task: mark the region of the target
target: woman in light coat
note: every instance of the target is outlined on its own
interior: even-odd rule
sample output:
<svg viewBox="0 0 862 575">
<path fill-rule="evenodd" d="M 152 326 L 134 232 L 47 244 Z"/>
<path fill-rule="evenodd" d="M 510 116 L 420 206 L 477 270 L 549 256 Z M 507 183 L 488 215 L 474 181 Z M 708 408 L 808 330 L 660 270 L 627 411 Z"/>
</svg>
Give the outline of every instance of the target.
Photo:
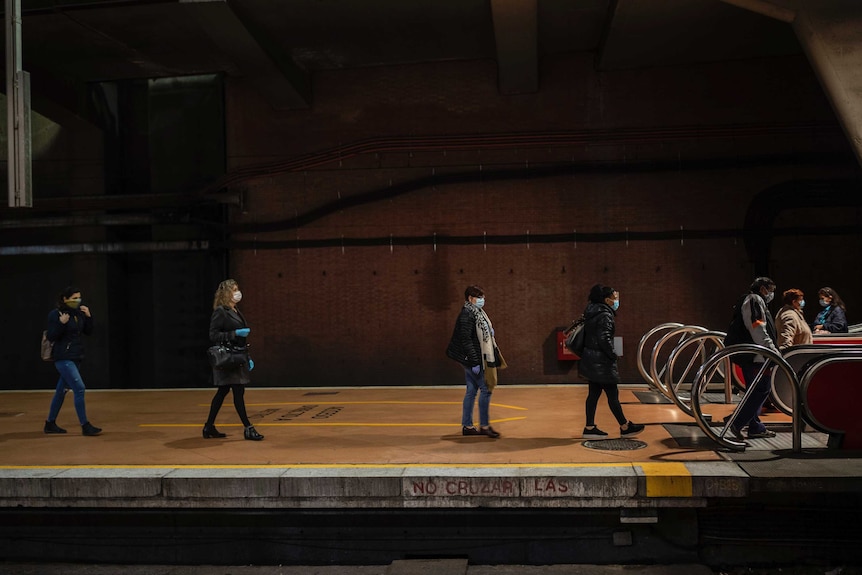
<svg viewBox="0 0 862 575">
<path fill-rule="evenodd" d="M 777 346 L 782 353 L 792 346 L 808 344 L 812 344 L 812 332 L 803 315 L 803 309 L 805 305 L 804 294 L 800 289 L 790 289 L 783 292 L 783 306 L 776 315 L 775 320 L 777 336 Z"/>
</svg>

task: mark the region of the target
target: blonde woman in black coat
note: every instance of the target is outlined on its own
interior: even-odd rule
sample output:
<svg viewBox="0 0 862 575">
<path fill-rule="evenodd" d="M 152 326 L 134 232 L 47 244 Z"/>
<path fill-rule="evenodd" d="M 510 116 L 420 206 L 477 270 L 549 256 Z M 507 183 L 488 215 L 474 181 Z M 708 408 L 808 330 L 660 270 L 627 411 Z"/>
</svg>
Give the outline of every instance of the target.
<svg viewBox="0 0 862 575">
<path fill-rule="evenodd" d="M 224 438 L 226 434 L 219 432 L 214 425 L 216 417 L 228 392 L 233 391 L 234 405 L 244 428 L 244 436 L 246 440 L 261 440 L 265 437 L 258 433 L 248 419 L 244 399 L 245 386 L 250 382 L 250 373 L 255 363 L 249 358 L 247 362 L 235 368 L 223 369 L 213 369 L 213 382 L 218 389 L 212 401 L 209 415 L 202 432 L 204 438 Z M 226 344 L 238 349 L 247 350 L 246 339 L 250 332 L 245 319 L 236 307 L 243 297 L 236 280 L 228 279 L 220 283 L 215 294 L 209 333 L 210 341 L 214 344 Z"/>
</svg>

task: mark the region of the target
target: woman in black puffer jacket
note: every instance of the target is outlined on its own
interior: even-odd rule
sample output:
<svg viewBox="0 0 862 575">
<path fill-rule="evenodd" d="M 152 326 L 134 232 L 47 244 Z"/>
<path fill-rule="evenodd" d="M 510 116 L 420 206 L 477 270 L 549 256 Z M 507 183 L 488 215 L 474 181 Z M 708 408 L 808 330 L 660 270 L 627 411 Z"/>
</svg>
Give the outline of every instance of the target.
<svg viewBox="0 0 862 575">
<path fill-rule="evenodd" d="M 633 423 L 626 418 L 619 402 L 617 356 L 614 350 L 613 341 L 615 330 L 615 312 L 619 305 L 619 293 L 613 288 L 597 284 L 590 289 L 589 303 L 584 313 L 584 348 L 578 366 L 580 376 L 589 381 L 589 391 L 586 403 L 586 425 L 582 434 L 585 439 L 605 439 L 609 435 L 595 426 L 595 418 L 598 402 L 602 392 L 606 394 L 609 406 L 620 427 L 621 437 L 632 437 L 644 431 L 644 426 Z"/>
</svg>

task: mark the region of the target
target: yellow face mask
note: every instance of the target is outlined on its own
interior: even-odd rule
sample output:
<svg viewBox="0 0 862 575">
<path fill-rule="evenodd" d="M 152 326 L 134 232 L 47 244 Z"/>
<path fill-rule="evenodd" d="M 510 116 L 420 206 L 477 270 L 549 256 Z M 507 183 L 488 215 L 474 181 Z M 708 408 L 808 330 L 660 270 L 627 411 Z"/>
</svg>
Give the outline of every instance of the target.
<svg viewBox="0 0 862 575">
<path fill-rule="evenodd" d="M 82 299 L 80 298 L 75 298 L 73 299 L 64 299 L 64 302 L 66 306 L 72 309 L 77 309 L 81 303 Z"/>
</svg>

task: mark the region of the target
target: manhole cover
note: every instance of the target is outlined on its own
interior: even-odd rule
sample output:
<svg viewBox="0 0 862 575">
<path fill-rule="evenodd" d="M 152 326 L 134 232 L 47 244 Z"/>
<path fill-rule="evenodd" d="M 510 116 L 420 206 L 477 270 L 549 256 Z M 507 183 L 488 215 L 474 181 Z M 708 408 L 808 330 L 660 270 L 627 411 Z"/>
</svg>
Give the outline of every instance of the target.
<svg viewBox="0 0 862 575">
<path fill-rule="evenodd" d="M 631 450 L 636 450 L 646 447 L 646 443 L 642 441 L 631 439 L 609 439 L 605 440 L 590 440 L 582 442 L 584 446 L 591 449 L 616 451 Z"/>
</svg>

